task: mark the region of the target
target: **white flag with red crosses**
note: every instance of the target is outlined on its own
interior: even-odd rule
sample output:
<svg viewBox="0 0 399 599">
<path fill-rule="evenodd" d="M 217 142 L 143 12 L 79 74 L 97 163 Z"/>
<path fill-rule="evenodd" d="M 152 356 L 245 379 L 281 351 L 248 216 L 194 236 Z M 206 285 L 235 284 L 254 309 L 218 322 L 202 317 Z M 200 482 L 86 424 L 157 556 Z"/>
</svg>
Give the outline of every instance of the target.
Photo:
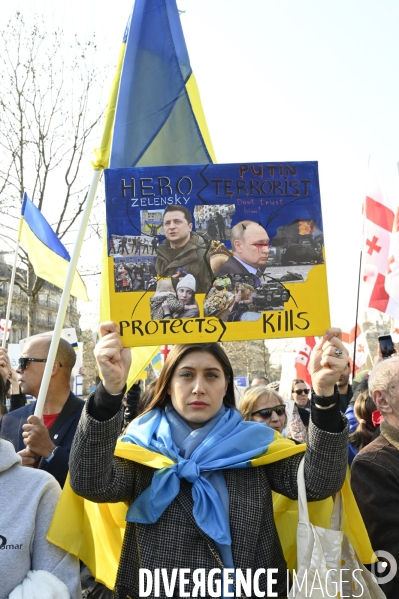
<svg viewBox="0 0 399 599">
<path fill-rule="evenodd" d="M 353 370 L 353 366 L 354 344 L 356 339 L 355 368 L 355 373 L 366 363 L 369 350 L 367 340 L 359 324 L 357 326 L 352 328 L 349 333 L 342 332 L 342 341 L 349 354 L 349 361 L 351 365 L 351 371 Z"/>
<path fill-rule="evenodd" d="M 295 356 L 295 360 L 296 378 L 304 380 L 311 387 L 311 377 L 309 369 L 310 357 L 311 352 L 314 347 L 316 343 L 316 339 L 313 337 L 306 337 L 300 339 L 296 350 Z"/>
<path fill-rule="evenodd" d="M 392 319 L 391 325 L 390 334 L 394 343 L 399 343 L 399 320 Z"/>
<path fill-rule="evenodd" d="M 5 319 L 0 319 L 0 340 L 2 340 L 4 335 L 5 327 L 5 323 L 6 323 Z M 11 329 L 12 321 L 10 320 L 9 319 L 7 329 L 6 340 L 8 341 Z"/>
<path fill-rule="evenodd" d="M 391 257 L 390 248 L 392 232 L 395 220 L 394 212 L 386 195 L 382 189 L 373 170 L 369 168 L 366 199 L 364 205 L 364 229 L 362 261 L 363 265 L 362 281 L 363 299 L 365 306 L 387 313 L 394 318 L 399 318 L 399 305 L 393 298 L 399 295 L 398 289 L 394 297 L 386 289 L 386 278 L 390 273 L 390 266 L 389 262 Z"/>
<path fill-rule="evenodd" d="M 173 346 L 174 345 L 163 345 L 161 348 L 160 353 L 161 355 L 162 365 L 164 365 L 168 355 Z"/>
<path fill-rule="evenodd" d="M 399 207 L 398 205 L 393 223 L 388 262 L 388 267 L 386 281 L 386 289 L 392 299 L 399 305 Z M 398 171 L 399 169 L 399 162 L 398 164 Z"/>
</svg>

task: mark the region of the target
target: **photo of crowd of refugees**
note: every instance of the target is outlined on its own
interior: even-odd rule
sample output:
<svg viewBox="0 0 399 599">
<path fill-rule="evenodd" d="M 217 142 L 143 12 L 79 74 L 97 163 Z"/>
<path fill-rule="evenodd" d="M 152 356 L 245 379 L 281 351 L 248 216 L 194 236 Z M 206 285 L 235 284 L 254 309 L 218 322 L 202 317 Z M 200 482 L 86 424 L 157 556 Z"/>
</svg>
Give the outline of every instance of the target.
<svg viewBox="0 0 399 599">
<path fill-rule="evenodd" d="M 157 251 L 158 243 L 157 237 L 150 237 L 142 235 L 141 236 L 121 235 L 111 235 L 109 247 L 109 256 L 122 256 L 126 255 L 128 256 L 155 255 Z"/>
<path fill-rule="evenodd" d="M 114 272 L 115 292 L 148 291 L 148 290 L 155 291 L 157 278 L 155 268 L 155 258 L 151 256 L 142 258 L 134 256 L 130 257 L 121 257 L 114 258 Z"/>
<path fill-rule="evenodd" d="M 235 212 L 235 205 L 231 204 L 229 205 L 223 204 L 225 205 L 207 205 L 195 206 L 194 211 L 194 216 L 196 232 L 210 240 L 230 240 L 230 233 L 232 218 Z"/>
<path fill-rule="evenodd" d="M 196 281 L 194 276 L 180 269 L 180 272 L 175 277 L 162 279 L 157 281 L 155 293 L 150 299 L 151 320 L 159 320 L 179 318 L 196 318 L 200 316 L 198 304 L 195 298 L 196 288 Z"/>
<path fill-rule="evenodd" d="M 227 274 L 214 279 L 212 287 L 205 297 L 204 304 L 204 316 L 214 316 L 226 322 L 255 321 L 259 319 L 261 312 L 267 311 L 284 310 L 284 304 L 290 299 L 290 294 L 283 284 L 277 281 L 263 283 L 256 274 L 237 274 Z"/>
</svg>

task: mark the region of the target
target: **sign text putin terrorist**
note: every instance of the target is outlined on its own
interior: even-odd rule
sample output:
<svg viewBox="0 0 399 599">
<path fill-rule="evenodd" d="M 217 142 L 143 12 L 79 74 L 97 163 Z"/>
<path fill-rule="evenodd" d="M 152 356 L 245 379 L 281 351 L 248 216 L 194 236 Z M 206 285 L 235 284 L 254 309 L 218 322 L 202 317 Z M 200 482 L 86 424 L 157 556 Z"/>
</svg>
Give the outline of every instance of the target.
<svg viewBox="0 0 399 599">
<path fill-rule="evenodd" d="M 241 202 L 246 206 L 247 202 L 242 202 L 241 197 L 261 198 L 262 205 L 264 196 L 299 196 L 306 197 L 309 193 L 310 179 L 297 178 L 297 170 L 295 166 L 283 165 L 257 165 L 241 164 L 238 168 L 238 175 L 237 179 L 229 178 L 204 178 L 204 187 L 197 194 L 201 199 L 201 193 L 206 187 L 207 193 L 214 197 L 237 198 L 237 205 Z M 148 206 L 185 205 L 189 202 L 193 188 L 193 181 L 189 175 L 181 175 L 175 179 L 168 176 L 146 177 L 132 177 L 128 180 L 121 178 L 121 190 L 123 198 L 131 198 L 133 207 Z"/>
</svg>

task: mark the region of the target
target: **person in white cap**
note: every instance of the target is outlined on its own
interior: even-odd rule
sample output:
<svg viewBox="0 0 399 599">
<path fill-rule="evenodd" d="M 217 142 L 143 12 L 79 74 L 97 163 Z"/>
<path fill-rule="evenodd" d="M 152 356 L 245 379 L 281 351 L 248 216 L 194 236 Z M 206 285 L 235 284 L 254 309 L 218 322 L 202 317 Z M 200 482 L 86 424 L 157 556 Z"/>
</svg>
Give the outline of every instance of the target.
<svg viewBox="0 0 399 599">
<path fill-rule="evenodd" d="M 177 298 L 181 301 L 184 306 L 184 314 L 181 316 L 184 318 L 194 318 L 199 317 L 199 308 L 197 303 L 195 299 L 196 283 L 194 276 L 190 274 L 187 274 L 181 279 L 177 285 Z"/>
</svg>

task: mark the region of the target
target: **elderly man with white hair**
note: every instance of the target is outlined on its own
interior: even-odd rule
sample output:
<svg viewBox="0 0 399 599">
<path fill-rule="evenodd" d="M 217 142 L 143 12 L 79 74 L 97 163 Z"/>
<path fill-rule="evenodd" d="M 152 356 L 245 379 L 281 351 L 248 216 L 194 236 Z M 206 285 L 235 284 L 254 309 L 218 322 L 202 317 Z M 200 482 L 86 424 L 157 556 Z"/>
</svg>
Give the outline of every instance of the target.
<svg viewBox="0 0 399 599">
<path fill-rule="evenodd" d="M 373 370 L 369 379 L 369 391 L 377 408 L 383 417 L 380 428 L 381 435 L 361 450 L 352 462 L 351 477 L 351 485 L 371 540 L 374 551 L 379 552 L 381 561 L 387 563 L 383 576 L 396 573 L 391 580 L 380 585 L 388 599 L 397 599 L 399 595 L 399 576 L 396 570 L 399 559 L 399 511 L 398 507 L 399 497 L 399 357 L 395 356 L 379 363 Z"/>
</svg>

